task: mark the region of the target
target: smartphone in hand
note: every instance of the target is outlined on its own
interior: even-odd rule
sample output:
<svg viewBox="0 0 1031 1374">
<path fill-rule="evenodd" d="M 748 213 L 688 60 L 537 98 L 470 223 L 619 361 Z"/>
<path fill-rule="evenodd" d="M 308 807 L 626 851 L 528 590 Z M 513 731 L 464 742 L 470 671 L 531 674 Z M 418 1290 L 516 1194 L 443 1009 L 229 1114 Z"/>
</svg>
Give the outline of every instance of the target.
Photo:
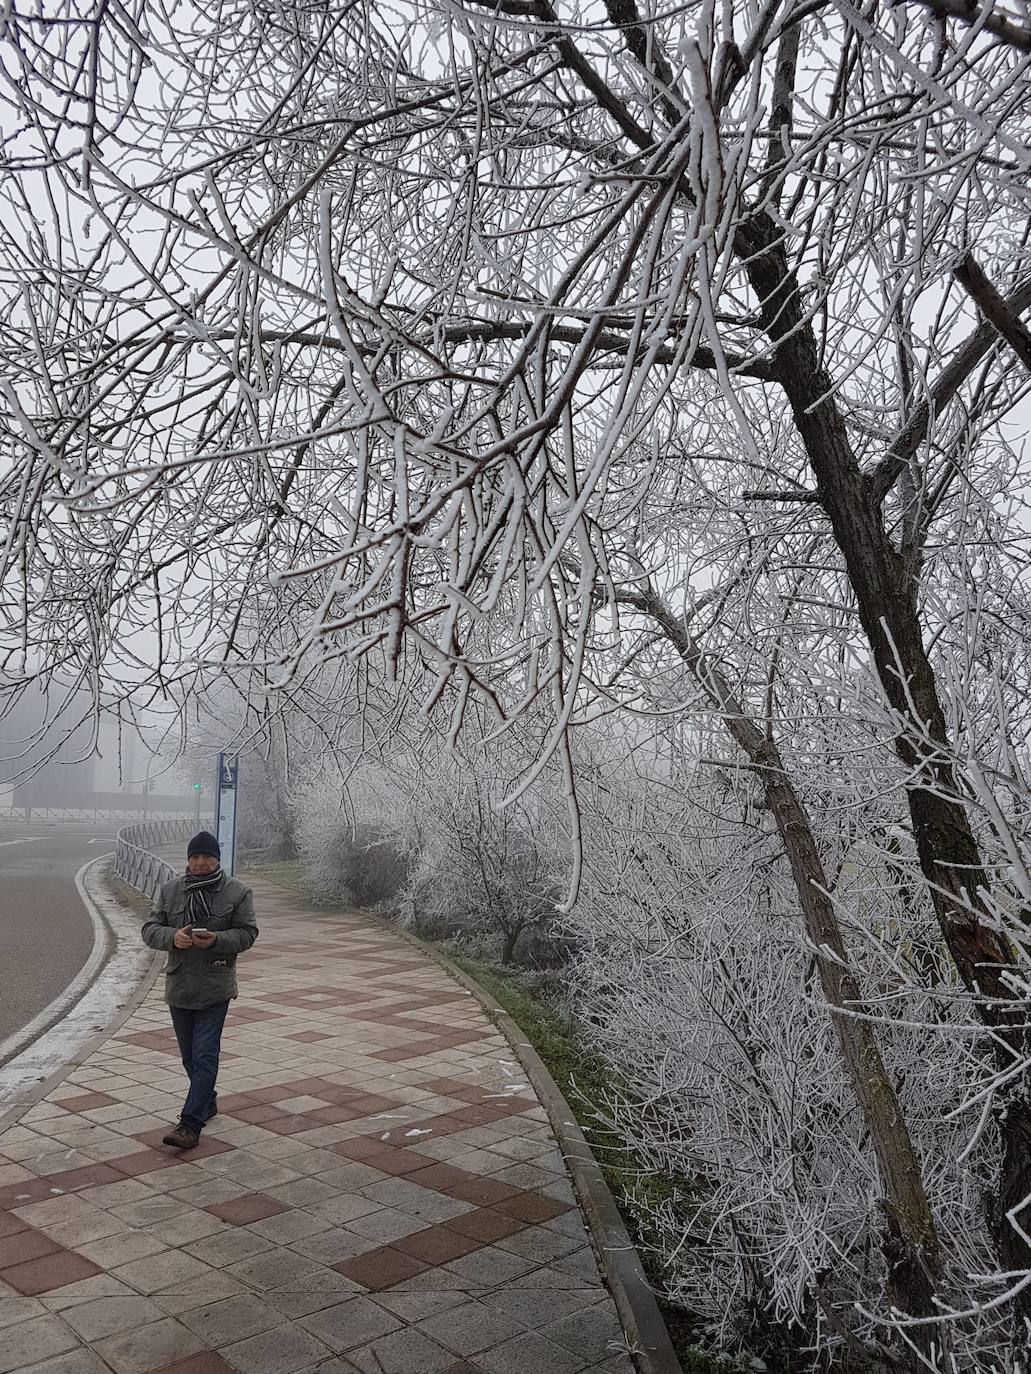
<svg viewBox="0 0 1031 1374">
<path fill-rule="evenodd" d="M 198 935 L 205 937 L 209 934 L 208 928 L 195 926 L 190 929 L 191 936 Z"/>
</svg>

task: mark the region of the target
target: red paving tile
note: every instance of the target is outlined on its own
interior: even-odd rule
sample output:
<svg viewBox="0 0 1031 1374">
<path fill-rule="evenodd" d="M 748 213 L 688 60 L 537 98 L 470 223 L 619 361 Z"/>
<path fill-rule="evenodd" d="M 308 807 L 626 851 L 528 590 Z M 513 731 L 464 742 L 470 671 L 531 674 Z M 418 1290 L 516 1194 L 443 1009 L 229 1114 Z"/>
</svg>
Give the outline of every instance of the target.
<svg viewBox="0 0 1031 1374">
<path fill-rule="evenodd" d="M 0 1187 L 0 1209 L 11 1209 L 25 1206 L 59 1194 L 62 1190 L 49 1179 L 50 1178 L 34 1178 L 21 1182 Z"/>
<path fill-rule="evenodd" d="M 0 1239 L 28 1229 L 27 1224 L 11 1212 L 4 1210 L 0 1212 Z"/>
<path fill-rule="evenodd" d="M 60 1245 L 42 1232 L 30 1228 L 0 1239 L 0 1270 L 42 1257 L 62 1249 Z"/>
<path fill-rule="evenodd" d="M 561 1203 L 545 1195 L 533 1192 L 524 1192 L 515 1197 L 493 1204 L 496 1210 L 515 1219 L 529 1223 L 540 1224 L 572 1210 L 571 1204 Z"/>
<path fill-rule="evenodd" d="M 384 1147 L 382 1141 L 363 1136 L 331 1144 L 328 1148 L 347 1159 L 364 1162 L 371 1156 L 383 1153 Z M 420 1156 L 424 1163 L 426 1157 Z"/>
<path fill-rule="evenodd" d="M 101 1093 L 87 1093 L 63 1099 L 58 1099 L 55 1105 L 67 1111 L 79 1113 L 100 1108 L 106 1106 L 116 1105 L 116 1099 Z"/>
<path fill-rule="evenodd" d="M 79 1255 L 63 1249 L 36 1259 L 0 1270 L 0 1281 L 7 1283 L 23 1296 L 35 1296 L 96 1275 L 102 1272 L 99 1268 Z"/>
<path fill-rule="evenodd" d="M 235 1147 L 228 1143 L 206 1134 L 201 1137 L 198 1145 L 190 1149 L 175 1152 L 175 1158 L 187 1157 L 191 1161 L 227 1152 Z M 156 1130 L 137 1134 L 132 1138 L 156 1150 L 170 1150 L 174 1147 L 163 1145 L 163 1137 L 169 1128 L 163 1127 Z"/>
<path fill-rule="evenodd" d="M 220 1094 L 218 1103 L 220 1114 L 234 1113 L 240 1108 L 258 1105 L 256 1100 L 252 1095 L 244 1093 L 232 1093 L 228 1094 Z"/>
<path fill-rule="evenodd" d="M 430 1267 L 427 1263 L 392 1247 L 383 1247 L 331 1266 L 342 1274 L 372 1291 L 380 1291 L 412 1277 Z"/>
<path fill-rule="evenodd" d="M 163 1147 L 162 1151 L 147 1149 L 113 1159 L 109 1163 L 110 1167 L 117 1169 L 119 1173 L 128 1177 L 139 1177 L 160 1170 L 175 1166 L 181 1162 L 180 1158 L 167 1147 Z"/>
<path fill-rule="evenodd" d="M 333 1125 L 342 1124 L 360 1118 L 365 1114 L 346 1106 L 330 1105 L 323 1108 L 316 1109 L 304 1114 L 306 1120 L 316 1124 Z"/>
<path fill-rule="evenodd" d="M 107 1183 L 118 1182 L 126 1176 L 110 1163 L 97 1163 L 50 1175 L 50 1184 L 67 1192 L 71 1192 Z"/>
<path fill-rule="evenodd" d="M 448 1228 L 485 1244 L 491 1243 L 525 1229 L 525 1224 L 515 1218 L 504 1215 L 490 1208 L 481 1208 L 451 1219 L 446 1224 Z"/>
<path fill-rule="evenodd" d="M 301 1094 L 293 1085 L 279 1085 L 253 1090 L 248 1094 L 255 1102 L 265 1104 L 273 1104 Z"/>
<path fill-rule="evenodd" d="M 286 1205 L 262 1193 L 254 1193 L 243 1197 L 207 1206 L 204 1210 L 230 1224 L 242 1226 L 277 1215 L 291 1209 Z"/>
<path fill-rule="evenodd" d="M 237 1374 L 237 1371 L 215 1352 L 209 1351 L 192 1356 L 187 1359 L 151 1372 L 151 1374 Z M 442 1374 L 448 1374 L 445 1370 Z"/>
<path fill-rule="evenodd" d="M 320 1124 L 305 1114 L 282 1114 L 260 1123 L 263 1129 L 281 1136 L 289 1136 L 313 1129 Z"/>
<path fill-rule="evenodd" d="M 481 1248 L 485 1242 L 462 1234 L 445 1226 L 435 1226 L 415 1233 L 394 1242 L 394 1247 L 432 1266 L 440 1266 Z"/>
<path fill-rule="evenodd" d="M 513 1186 L 490 1178 L 474 1178 L 466 1182 L 460 1182 L 441 1190 L 460 1200 L 479 1206 L 494 1205 L 518 1197 L 522 1191 Z"/>
<path fill-rule="evenodd" d="M 411 1173 L 425 1167 L 426 1156 L 400 1148 L 385 1147 L 378 1141 L 379 1147 L 378 1152 L 362 1157 L 361 1161 L 387 1174 L 399 1176 Z"/>
<path fill-rule="evenodd" d="M 425 1168 L 415 1171 L 407 1175 L 408 1180 L 455 1197 L 454 1188 L 478 1181 L 476 1175 L 444 1163 L 435 1163 Z"/>
<path fill-rule="evenodd" d="M 230 1114 L 236 1119 L 246 1123 L 262 1125 L 269 1121 L 276 1119 L 282 1119 L 288 1114 L 282 1113 L 273 1103 L 256 1103 L 238 1108 L 224 1108 L 220 1102 L 220 1114 Z"/>
</svg>

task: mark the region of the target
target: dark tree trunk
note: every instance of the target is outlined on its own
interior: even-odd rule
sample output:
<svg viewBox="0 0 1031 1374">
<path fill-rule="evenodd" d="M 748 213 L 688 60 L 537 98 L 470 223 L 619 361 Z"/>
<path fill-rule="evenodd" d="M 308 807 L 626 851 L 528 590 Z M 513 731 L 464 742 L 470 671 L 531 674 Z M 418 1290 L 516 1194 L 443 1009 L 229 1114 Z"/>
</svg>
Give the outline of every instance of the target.
<svg viewBox="0 0 1031 1374">
<path fill-rule="evenodd" d="M 918 606 L 919 563 L 896 549 L 888 536 L 877 488 L 860 471 L 810 326 L 802 318 L 797 281 L 788 265 L 777 227 L 761 214 L 738 232 L 738 243 L 775 352 L 775 370 L 786 393 L 816 481 L 818 495 L 843 556 L 881 686 L 900 724 L 894 746 L 910 777 L 907 795 L 918 857 L 948 949 L 984 1023 L 994 1031 L 996 1064 L 1007 1070 L 1027 1054 L 1026 1009 L 1015 998 L 1005 976 L 1014 969 L 1015 952 L 993 928 L 981 894 L 991 887 L 969 819 L 958 795 L 945 721 L 932 665 L 924 647 Z M 1003 1151 L 992 1225 L 999 1257 L 1006 1270 L 1031 1269 L 1031 1249 L 1004 1215 L 1029 1192 L 1031 1111 L 1024 1082 L 1013 1088 L 998 1115 Z M 1024 1315 L 1031 1316 L 1031 1293 L 1026 1288 L 1019 1301 Z"/>
<path fill-rule="evenodd" d="M 861 988 L 853 974 L 812 827 L 776 746 L 744 711 L 719 668 L 705 656 L 684 625 L 654 593 L 625 593 L 619 597 L 655 619 L 719 712 L 726 728 L 752 765 L 778 829 L 799 898 L 804 924 L 842 1057 L 846 1078 L 855 1094 L 874 1148 L 885 1196 L 882 1243 L 889 1300 L 899 1310 L 915 1317 L 936 1317 L 935 1282 L 940 1273 L 940 1253 L 933 1217 L 924 1186 L 922 1171 L 895 1088 L 882 1058 L 873 1023 L 866 1017 Z M 911 1340 L 926 1353 L 940 1335 L 936 1326 L 913 1327 Z"/>
</svg>

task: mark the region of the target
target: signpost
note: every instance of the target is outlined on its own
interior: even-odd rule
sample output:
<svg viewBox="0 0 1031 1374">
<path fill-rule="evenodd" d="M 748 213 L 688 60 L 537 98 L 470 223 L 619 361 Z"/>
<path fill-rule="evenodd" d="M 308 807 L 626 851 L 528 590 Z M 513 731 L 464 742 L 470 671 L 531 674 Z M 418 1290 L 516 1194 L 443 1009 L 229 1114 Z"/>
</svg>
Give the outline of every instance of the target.
<svg viewBox="0 0 1031 1374">
<path fill-rule="evenodd" d="M 236 811 L 237 804 L 238 756 L 227 757 L 223 752 L 218 755 L 218 770 L 216 792 L 216 835 L 221 851 L 221 865 L 226 875 L 233 876 L 235 861 Z"/>
</svg>

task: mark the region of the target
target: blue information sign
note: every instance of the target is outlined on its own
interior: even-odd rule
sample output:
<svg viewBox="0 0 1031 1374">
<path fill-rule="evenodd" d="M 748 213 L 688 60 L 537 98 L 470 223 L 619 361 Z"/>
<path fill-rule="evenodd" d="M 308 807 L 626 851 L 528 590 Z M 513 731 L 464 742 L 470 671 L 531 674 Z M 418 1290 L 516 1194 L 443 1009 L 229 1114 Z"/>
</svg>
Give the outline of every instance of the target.
<svg viewBox="0 0 1031 1374">
<path fill-rule="evenodd" d="M 238 757 L 220 753 L 218 759 L 218 771 L 216 793 L 216 835 L 221 851 L 221 865 L 224 872 L 232 877 L 235 867 L 235 853 L 238 765 Z"/>
</svg>

